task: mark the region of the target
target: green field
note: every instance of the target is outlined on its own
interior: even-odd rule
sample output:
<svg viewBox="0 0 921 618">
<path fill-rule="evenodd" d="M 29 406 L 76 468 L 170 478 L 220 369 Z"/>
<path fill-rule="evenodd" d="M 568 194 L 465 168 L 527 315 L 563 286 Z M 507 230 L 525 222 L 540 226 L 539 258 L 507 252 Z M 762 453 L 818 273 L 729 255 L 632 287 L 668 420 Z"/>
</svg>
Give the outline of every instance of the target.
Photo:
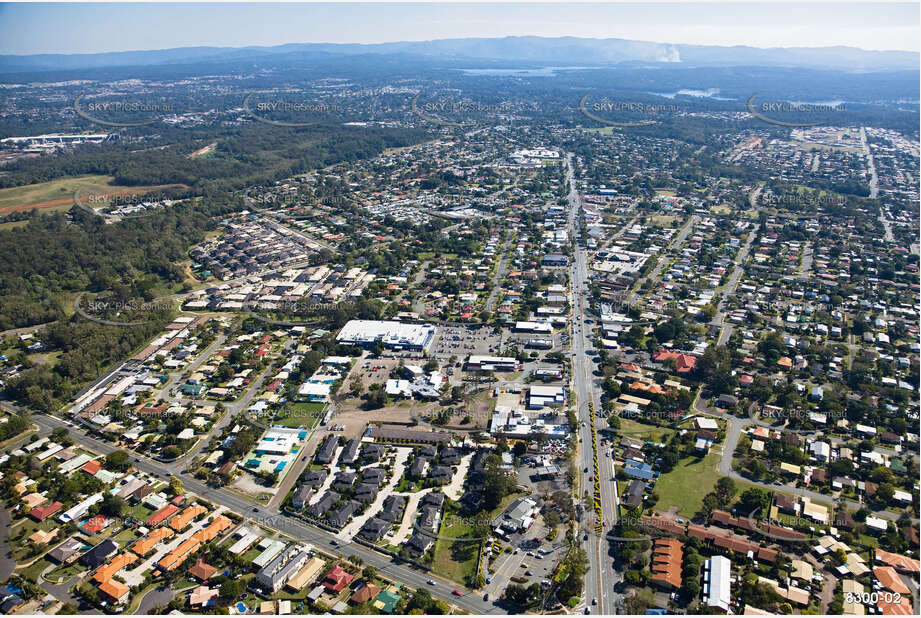
<svg viewBox="0 0 921 618">
<path fill-rule="evenodd" d="M 656 483 L 655 490 L 659 497 L 659 501 L 656 505 L 657 510 L 665 511 L 672 506 L 677 507 L 679 514 L 690 518 L 700 509 L 704 496 L 712 490 L 720 476 L 718 472 L 718 466 L 721 455 L 717 452 L 712 452 L 702 458 L 690 457 L 681 459 L 672 471 L 661 476 Z"/>
<path fill-rule="evenodd" d="M 667 443 L 674 431 L 672 429 L 641 423 L 632 419 L 620 418 L 621 431 L 623 435 L 640 440 L 658 443 L 658 442 Z"/>
<path fill-rule="evenodd" d="M 52 181 L 10 188 L 0 189 L 0 209 L 66 199 L 70 200 L 78 189 L 87 193 L 101 193 L 117 191 L 126 189 L 114 187 L 110 184 L 114 177 L 105 175 L 88 175 L 84 176 L 57 179 Z"/>
<path fill-rule="evenodd" d="M 115 186 L 111 184 L 114 177 L 106 175 L 86 175 L 82 176 L 61 178 L 47 182 L 8 188 L 0 189 L 0 215 L 5 209 L 24 210 L 33 205 L 41 208 L 44 212 L 67 211 L 72 207 L 74 194 L 79 190 L 81 195 L 86 197 L 85 203 L 93 208 L 103 206 L 110 200 L 107 198 L 91 204 L 86 201 L 89 197 L 115 193 L 136 194 L 155 190 L 157 186 Z M 4 225 L 13 226 L 18 222 Z"/>
<path fill-rule="evenodd" d="M 285 410 L 279 411 L 274 418 L 273 423 L 289 427 L 302 427 L 309 428 L 314 426 L 318 422 L 328 404 L 300 402 L 287 406 Z"/>
<path fill-rule="evenodd" d="M 480 542 L 476 541 L 451 541 L 443 539 L 437 539 L 434 549 L 434 558 L 432 564 L 432 571 L 457 583 L 465 583 L 466 578 L 475 574 Z M 439 535 L 456 538 L 461 538 L 471 535 L 473 527 L 457 516 L 455 507 L 449 505 L 445 511 L 445 522 L 439 531 Z"/>
<path fill-rule="evenodd" d="M 614 126 L 604 126 L 602 127 L 583 127 L 582 130 L 592 132 L 598 133 L 604 135 L 609 135 L 613 133 Z"/>
</svg>

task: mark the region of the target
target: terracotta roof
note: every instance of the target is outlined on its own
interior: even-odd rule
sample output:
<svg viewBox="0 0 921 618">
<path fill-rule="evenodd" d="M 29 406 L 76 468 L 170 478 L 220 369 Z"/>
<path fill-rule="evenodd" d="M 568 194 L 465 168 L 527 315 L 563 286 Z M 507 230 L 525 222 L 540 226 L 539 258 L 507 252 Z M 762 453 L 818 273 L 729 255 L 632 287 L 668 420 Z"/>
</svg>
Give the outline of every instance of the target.
<svg viewBox="0 0 921 618">
<path fill-rule="evenodd" d="M 364 603 L 370 601 L 380 593 L 381 588 L 371 583 L 367 583 L 360 588 L 351 596 L 350 601 L 357 604 Z"/>
<path fill-rule="evenodd" d="M 680 588 L 682 581 L 681 577 L 682 553 L 683 544 L 676 538 L 657 538 L 653 544 L 652 557 L 650 568 L 652 572 L 652 581 L 657 583 L 664 584 L 673 588 Z"/>
<path fill-rule="evenodd" d="M 133 551 L 139 555 L 144 556 L 163 540 L 173 535 L 173 531 L 166 527 L 160 527 L 153 530 L 146 536 L 137 541 L 133 547 Z"/>
<path fill-rule="evenodd" d="M 200 560 L 189 570 L 189 574 L 203 582 L 208 580 L 217 572 L 216 568 L 206 563 L 202 560 Z"/>
<path fill-rule="evenodd" d="M 876 561 L 895 567 L 898 571 L 921 572 L 921 563 L 919 560 L 910 558 L 905 556 L 877 549 L 875 555 Z"/>
<path fill-rule="evenodd" d="M 882 566 L 873 568 L 873 572 L 878 582 L 886 589 L 896 593 L 907 595 L 911 592 L 901 579 L 895 569 L 889 566 Z"/>
<path fill-rule="evenodd" d="M 898 603 L 887 603 L 883 595 L 882 594 L 878 601 L 877 606 L 883 615 L 913 615 L 913 611 L 911 602 L 907 596 L 901 596 Z"/>
</svg>

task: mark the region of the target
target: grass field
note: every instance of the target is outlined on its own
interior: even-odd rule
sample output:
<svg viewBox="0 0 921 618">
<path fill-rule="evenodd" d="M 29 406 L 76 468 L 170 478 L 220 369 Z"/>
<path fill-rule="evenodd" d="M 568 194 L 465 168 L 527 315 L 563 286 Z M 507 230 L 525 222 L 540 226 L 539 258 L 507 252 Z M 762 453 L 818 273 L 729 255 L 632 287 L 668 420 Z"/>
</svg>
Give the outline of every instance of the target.
<svg viewBox="0 0 921 618">
<path fill-rule="evenodd" d="M 623 434 L 635 439 L 647 441 L 667 443 L 674 431 L 672 429 L 645 424 L 631 419 L 621 418 L 620 421 Z"/>
<path fill-rule="evenodd" d="M 62 178 L 47 182 L 9 188 L 0 189 L 0 213 L 39 208 L 46 212 L 59 211 L 67 211 L 73 204 L 73 196 L 79 189 L 81 196 L 96 196 L 110 194 L 133 194 L 156 190 L 156 186 L 119 187 L 111 184 L 113 177 L 106 175 L 87 175 L 83 176 Z M 95 207 L 104 205 L 104 201 L 91 205 Z"/>
<path fill-rule="evenodd" d="M 299 402 L 288 406 L 286 410 L 280 411 L 276 416 L 273 423 L 288 427 L 313 427 L 318 421 L 326 407 L 326 404 L 316 403 Z"/>
<path fill-rule="evenodd" d="M 584 132 L 585 131 L 598 133 L 604 135 L 609 135 L 613 133 L 614 126 L 604 126 L 602 127 L 583 127 Z"/>
<path fill-rule="evenodd" d="M 435 545 L 432 566 L 434 572 L 458 583 L 466 583 L 466 577 L 475 575 L 478 555 L 481 541 L 451 541 L 443 539 L 438 539 Z M 471 535 L 473 531 L 473 525 L 457 515 L 457 506 L 453 503 L 448 503 L 445 512 L 444 523 L 438 533 L 442 536 L 457 538 L 463 538 Z M 500 510 L 507 502 L 507 496 L 500 506 Z M 492 516 L 483 514 L 476 516 L 485 518 Z"/>
<path fill-rule="evenodd" d="M 93 193 L 103 193 L 118 190 L 110 184 L 114 177 L 103 175 L 90 175 L 84 176 L 57 179 L 52 181 L 10 188 L 0 189 L 0 210 L 13 207 L 67 199 L 72 201 L 73 195 L 78 189 L 82 192 Z"/>
<path fill-rule="evenodd" d="M 718 465 L 720 457 L 719 452 L 712 452 L 702 458 L 690 457 L 681 459 L 672 471 L 661 476 L 655 484 L 655 491 L 660 498 L 656 506 L 657 510 L 664 511 L 673 506 L 677 507 L 679 513 L 690 518 L 700 509 L 704 496 L 712 490 L 720 476 L 718 472 Z"/>
<path fill-rule="evenodd" d="M 466 584 L 465 577 L 475 575 L 478 554 L 480 546 L 480 541 L 451 541 L 443 539 L 438 539 L 435 544 L 432 567 L 434 572 L 456 582 Z M 462 538 L 471 534 L 473 530 L 473 524 L 457 515 L 457 506 L 449 501 L 445 511 L 444 523 L 439 531 L 439 535 L 454 538 Z M 497 507 L 488 513 L 482 513 L 474 516 L 476 520 L 490 521 L 499 515 L 515 499 L 522 494 L 514 493 L 505 496 Z"/>
</svg>

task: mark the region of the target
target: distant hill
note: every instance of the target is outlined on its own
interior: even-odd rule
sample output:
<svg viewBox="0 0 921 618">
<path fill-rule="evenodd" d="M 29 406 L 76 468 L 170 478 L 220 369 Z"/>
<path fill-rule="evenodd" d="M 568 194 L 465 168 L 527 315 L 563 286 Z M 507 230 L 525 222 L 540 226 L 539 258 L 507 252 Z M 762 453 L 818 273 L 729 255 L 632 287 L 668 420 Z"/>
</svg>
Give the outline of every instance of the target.
<svg viewBox="0 0 921 618">
<path fill-rule="evenodd" d="M 846 46 L 828 47 L 759 48 L 746 46 L 715 46 L 660 43 L 619 39 L 595 39 L 571 37 L 527 37 L 446 39 L 420 42 L 398 42 L 366 45 L 309 43 L 262 47 L 223 48 L 217 47 L 193 47 L 162 50 L 79 54 L 0 55 L 0 72 L 5 73 L 198 63 L 206 64 L 263 59 L 295 53 L 332 55 L 381 54 L 391 56 L 407 55 L 458 62 L 463 60 L 567 66 L 608 66 L 627 63 L 662 63 L 674 66 L 747 66 L 820 68 L 859 71 L 918 70 L 921 66 L 921 54 L 898 51 L 868 51 Z"/>
</svg>

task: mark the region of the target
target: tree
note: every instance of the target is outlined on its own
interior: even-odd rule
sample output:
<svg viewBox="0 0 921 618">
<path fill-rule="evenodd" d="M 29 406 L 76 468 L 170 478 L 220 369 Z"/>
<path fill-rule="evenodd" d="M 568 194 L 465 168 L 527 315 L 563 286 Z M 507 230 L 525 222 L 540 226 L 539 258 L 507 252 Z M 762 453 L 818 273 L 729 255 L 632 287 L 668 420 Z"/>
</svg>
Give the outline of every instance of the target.
<svg viewBox="0 0 921 618">
<path fill-rule="evenodd" d="M 511 490 L 511 481 L 502 466 L 501 458 L 498 455 L 492 454 L 485 459 L 484 476 L 484 510 L 492 510 L 499 506 L 502 500 Z"/>
<path fill-rule="evenodd" d="M 100 504 L 99 512 L 104 515 L 112 517 L 120 517 L 123 513 L 127 505 L 125 500 L 122 498 L 112 494 L 106 493 Z"/>
<path fill-rule="evenodd" d="M 169 482 L 170 488 L 173 494 L 179 496 L 184 495 L 184 488 L 182 480 L 175 476 L 171 476 Z"/>
<path fill-rule="evenodd" d="M 756 487 L 752 487 L 743 491 L 739 498 L 737 507 L 741 516 L 747 517 L 753 514 L 757 517 L 766 514 L 769 508 L 771 499 L 769 493 Z"/>
<path fill-rule="evenodd" d="M 413 595 L 407 603 L 406 607 L 407 613 L 415 609 L 422 610 L 423 613 L 427 612 L 433 604 L 433 600 L 430 593 L 425 588 L 417 588 Z"/>
<path fill-rule="evenodd" d="M 512 450 L 513 454 L 517 457 L 521 457 L 526 454 L 528 449 L 526 441 L 516 441 Z"/>
<path fill-rule="evenodd" d="M 106 468 L 118 472 L 125 472 L 130 466 L 130 456 L 124 451 L 119 450 L 109 453 L 106 457 Z"/>
<path fill-rule="evenodd" d="M 697 575 L 683 580 L 681 589 L 683 598 L 684 596 L 689 602 L 697 599 L 700 592 L 700 586 Z"/>
<path fill-rule="evenodd" d="M 67 427 L 56 427 L 51 434 L 51 439 L 55 442 L 59 443 L 65 446 L 68 446 L 73 443 L 69 436 L 69 431 Z"/>
<path fill-rule="evenodd" d="M 368 565 L 363 568 L 362 575 L 364 579 L 368 582 L 372 582 L 377 575 L 377 568 L 372 565 Z"/>
<path fill-rule="evenodd" d="M 715 492 L 721 506 L 725 507 L 730 503 L 736 492 L 736 486 L 734 480 L 729 477 L 722 477 L 716 482 Z"/>
<path fill-rule="evenodd" d="M 236 579 L 228 579 L 220 585 L 220 594 L 222 598 L 230 600 L 235 600 L 239 598 L 243 591 L 243 585 L 241 581 Z"/>
</svg>

